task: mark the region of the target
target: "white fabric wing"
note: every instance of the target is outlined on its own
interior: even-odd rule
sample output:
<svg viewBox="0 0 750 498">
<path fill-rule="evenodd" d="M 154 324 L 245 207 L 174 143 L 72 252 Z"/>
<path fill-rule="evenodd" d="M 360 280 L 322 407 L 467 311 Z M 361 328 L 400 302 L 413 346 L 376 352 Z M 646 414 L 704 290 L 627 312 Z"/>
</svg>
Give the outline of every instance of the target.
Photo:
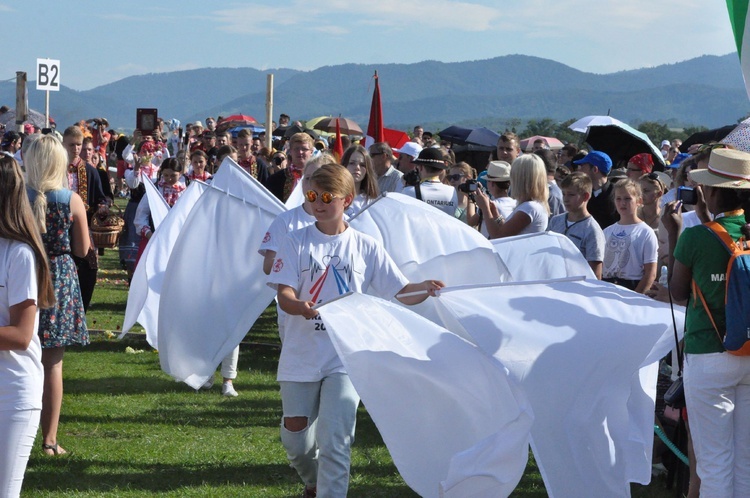
<svg viewBox="0 0 750 498">
<path fill-rule="evenodd" d="M 129 289 L 126 310 L 120 340 L 129 331 L 136 322 L 140 323 L 145 330 L 148 343 L 153 347 L 157 347 L 158 310 L 163 278 L 172 249 L 177 238 L 188 215 L 207 186 L 204 182 L 192 182 L 175 205 L 168 213 L 159 229 L 153 233 L 141 256 L 133 275 Z"/>
<path fill-rule="evenodd" d="M 144 175 L 141 176 L 145 189 L 152 220 L 153 221 L 155 230 L 158 229 L 170 210 L 169 206 L 164 198 L 152 181 L 151 179 Z"/>
<path fill-rule="evenodd" d="M 372 202 L 348 222 L 352 227 L 379 240 L 405 276 L 412 282 L 419 282 L 429 279 L 441 280 L 450 286 L 477 284 L 493 284 L 507 281 L 510 277 L 510 272 L 495 253 L 492 244 L 478 232 L 459 220 L 446 215 L 436 208 L 414 198 L 398 193 L 389 193 Z M 410 308 L 415 312 L 439 324 L 433 300 L 427 300 L 421 304 Z"/>
<path fill-rule="evenodd" d="M 253 178 L 240 169 L 241 174 L 233 174 L 232 190 L 243 195 L 239 197 L 212 186 L 202 196 L 189 216 L 175 245 L 167 267 L 162 290 L 158 321 L 158 346 L 162 368 L 165 372 L 197 389 L 211 376 L 222 359 L 241 341 L 257 318 L 270 303 L 275 293 L 266 284 L 266 277 L 262 270 L 263 258 L 256 253 L 266 229 L 277 215 L 284 210 L 284 206 Z"/>
<path fill-rule="evenodd" d="M 412 489 L 424 497 L 508 496 L 523 475 L 528 454 L 528 432 L 533 418 L 524 397 L 508 378 L 502 366 L 475 346 L 405 308 L 371 296 L 351 294 L 321 306 L 320 313 L 333 343 L 351 379 L 379 430 L 401 474 Z"/>
<path fill-rule="evenodd" d="M 629 496 L 629 482 L 649 483 L 650 479 L 656 381 L 658 362 L 674 345 L 672 322 L 669 306 L 616 286 L 598 281 L 577 280 L 542 284 L 516 284 L 451 291 L 447 288 L 436 301 L 448 329 L 471 338 L 479 347 L 499 360 L 521 386 L 535 413 L 530 442 L 550 496 Z M 678 330 L 682 330 L 683 309 L 675 309 Z"/>
<path fill-rule="evenodd" d="M 536 233 L 497 239 L 491 241 L 495 251 L 508 269 L 511 276 L 510 280 L 516 282 L 555 279 L 577 276 L 584 276 L 590 279 L 595 279 L 596 277 L 578 248 L 564 235 L 552 232 L 540 232 Z"/>
</svg>

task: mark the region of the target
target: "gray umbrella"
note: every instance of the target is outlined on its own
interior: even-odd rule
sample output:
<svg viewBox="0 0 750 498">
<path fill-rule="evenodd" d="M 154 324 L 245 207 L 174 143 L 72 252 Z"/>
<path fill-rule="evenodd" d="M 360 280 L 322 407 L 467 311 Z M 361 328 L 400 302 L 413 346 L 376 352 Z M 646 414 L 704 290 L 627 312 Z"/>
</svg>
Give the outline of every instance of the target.
<svg viewBox="0 0 750 498">
<path fill-rule="evenodd" d="M 45 115 L 30 108 L 27 115 L 27 119 L 23 123 L 30 123 L 40 128 L 45 127 L 46 123 Z M 15 129 L 16 123 L 15 124 L 16 114 L 15 110 L 12 109 L 7 112 L 0 115 L 0 124 L 6 125 L 6 129 Z"/>
</svg>

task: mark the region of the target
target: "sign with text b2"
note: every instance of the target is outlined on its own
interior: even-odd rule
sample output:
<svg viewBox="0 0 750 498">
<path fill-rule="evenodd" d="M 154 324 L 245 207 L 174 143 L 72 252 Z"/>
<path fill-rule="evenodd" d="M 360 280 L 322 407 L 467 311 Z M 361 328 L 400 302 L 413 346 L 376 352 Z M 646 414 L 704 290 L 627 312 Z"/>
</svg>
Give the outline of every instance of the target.
<svg viewBox="0 0 750 498">
<path fill-rule="evenodd" d="M 60 91 L 60 60 L 44 59 L 37 59 L 36 84 L 36 89 L 46 91 Z"/>
</svg>

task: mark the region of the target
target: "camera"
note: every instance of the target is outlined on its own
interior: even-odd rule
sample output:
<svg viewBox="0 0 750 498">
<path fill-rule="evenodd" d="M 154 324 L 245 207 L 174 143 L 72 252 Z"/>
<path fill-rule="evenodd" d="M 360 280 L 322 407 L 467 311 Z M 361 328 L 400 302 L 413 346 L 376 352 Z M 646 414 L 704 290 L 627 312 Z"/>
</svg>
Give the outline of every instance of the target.
<svg viewBox="0 0 750 498">
<path fill-rule="evenodd" d="M 676 199 L 686 205 L 695 205 L 697 202 L 697 193 L 694 188 L 688 187 L 678 187 L 676 195 Z"/>
<path fill-rule="evenodd" d="M 284 159 L 282 156 L 281 156 L 278 155 L 273 158 L 276 165 L 279 166 L 283 163 Z"/>
<path fill-rule="evenodd" d="M 414 169 L 403 175 L 403 179 L 405 186 L 417 186 L 420 182 L 420 178 L 419 173 L 417 169 Z"/>
<path fill-rule="evenodd" d="M 465 193 L 474 193 L 479 187 L 479 183 L 475 179 L 470 179 L 463 183 L 458 185 L 458 190 Z"/>
</svg>

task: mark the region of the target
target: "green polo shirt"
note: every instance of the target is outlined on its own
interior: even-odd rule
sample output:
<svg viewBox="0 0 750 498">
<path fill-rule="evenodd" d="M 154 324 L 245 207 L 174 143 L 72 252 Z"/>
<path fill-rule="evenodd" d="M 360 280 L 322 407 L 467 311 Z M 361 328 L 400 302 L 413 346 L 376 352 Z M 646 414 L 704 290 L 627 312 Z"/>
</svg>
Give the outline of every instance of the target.
<svg viewBox="0 0 750 498">
<path fill-rule="evenodd" d="M 723 337 L 725 329 L 725 300 L 726 270 L 730 255 L 718 238 L 704 224 L 686 229 L 679 238 L 674 253 L 675 259 L 692 270 L 693 278 L 700 289 L 710 309 L 714 320 Z M 724 351 L 723 346 L 700 299 L 691 294 L 687 307 L 685 342 L 685 352 L 691 354 L 704 354 Z M 734 240 L 740 239 L 741 228 L 745 223 L 744 215 L 724 217 L 715 220 L 724 227 Z"/>
</svg>

